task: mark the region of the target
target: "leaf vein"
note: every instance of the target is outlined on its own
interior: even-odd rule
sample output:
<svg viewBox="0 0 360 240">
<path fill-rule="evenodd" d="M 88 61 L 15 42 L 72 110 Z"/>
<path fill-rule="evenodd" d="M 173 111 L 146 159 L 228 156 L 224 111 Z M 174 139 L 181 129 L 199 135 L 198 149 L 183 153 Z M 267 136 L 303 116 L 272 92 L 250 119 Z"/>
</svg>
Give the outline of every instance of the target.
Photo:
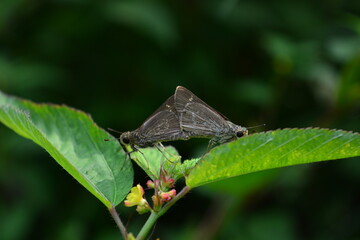
<svg viewBox="0 0 360 240">
<path fill-rule="evenodd" d="M 347 141 L 343 143 L 339 146 L 335 148 L 331 151 L 327 154 L 330 154 L 334 152 L 338 149 L 345 145 L 345 144 L 349 144 L 347 143 L 351 142 L 356 139 L 355 136 L 353 137 Z"/>
<path fill-rule="evenodd" d="M 94 187 L 94 189 L 96 189 L 98 193 L 106 199 L 109 200 L 100 190 L 86 175 L 79 171 L 79 172 L 83 177 L 83 178 L 87 180 L 88 183 Z M 60 115 L 63 120 L 63 122 L 68 126 L 66 127 L 70 128 L 70 126 L 62 111 L 58 111 L 61 113 Z M 76 169 L 77 169 L 70 161 L 66 161 L 69 163 Z M 86 128 L 82 125 L 84 124 L 80 124 L 83 129 L 84 127 L 86 131 Z M 88 136 L 89 139 L 89 137 L 88 133 L 89 132 L 85 131 Z M 66 159 L 68 158 L 63 157 Z M 90 139 L 91 141 L 91 138 Z"/>
<path fill-rule="evenodd" d="M 321 147 L 336 139 L 342 136 L 343 135 L 339 135 L 335 136 L 323 142 L 314 148 L 310 151 L 305 154 L 304 157 L 308 155 Z"/>
<path fill-rule="evenodd" d="M 305 145 L 314 139 L 318 137 L 323 135 L 324 134 L 319 134 L 317 135 L 316 135 L 305 141 L 301 144 L 292 149 L 285 153 L 280 157 L 277 159 L 278 161 L 295 150 Z"/>
</svg>

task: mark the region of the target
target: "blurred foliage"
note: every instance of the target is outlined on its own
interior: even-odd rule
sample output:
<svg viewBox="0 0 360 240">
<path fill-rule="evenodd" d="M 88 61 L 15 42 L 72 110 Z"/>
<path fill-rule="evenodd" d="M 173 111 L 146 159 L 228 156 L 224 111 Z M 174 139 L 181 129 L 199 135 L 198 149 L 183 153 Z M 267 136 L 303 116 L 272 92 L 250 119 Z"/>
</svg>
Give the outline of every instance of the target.
<svg viewBox="0 0 360 240">
<path fill-rule="evenodd" d="M 112 128 L 122 131 L 135 129 L 175 90 L 176 85 L 183 85 L 238 124 L 249 126 L 266 123 L 266 129 L 315 126 L 360 131 L 360 2 L 356 0 L 320 1 L 292 1 L 288 0 L 258 1 L 243 0 L 205 1 L 114 1 L 56 0 L 50 1 L 2 0 L 0 4 L 0 90 L 39 102 L 64 103 L 90 113 L 99 126 Z M 359 158 L 282 169 L 271 174 L 260 173 L 252 188 L 239 187 L 239 193 L 228 194 L 220 189 L 231 189 L 226 184 L 250 184 L 244 177 L 222 182 L 216 187 L 204 187 L 194 191 L 181 201 L 157 224 L 153 237 L 158 236 L 162 239 L 239 239 L 261 240 L 272 239 L 359 239 L 360 192 L 358 188 L 360 180 L 360 167 Z M 0 239 L 119 239 L 119 234 L 113 221 L 100 202 L 79 185 L 46 153 L 34 144 L 16 135 L 4 126 L 0 126 Z M 185 158 L 204 154 L 204 141 L 193 140 L 174 144 Z M 132 215 L 131 210 L 120 207 L 119 211 L 125 222 L 130 219 L 128 227 L 135 232 L 145 218 Z M 147 178 L 138 171 L 134 182 L 146 183 Z"/>
</svg>

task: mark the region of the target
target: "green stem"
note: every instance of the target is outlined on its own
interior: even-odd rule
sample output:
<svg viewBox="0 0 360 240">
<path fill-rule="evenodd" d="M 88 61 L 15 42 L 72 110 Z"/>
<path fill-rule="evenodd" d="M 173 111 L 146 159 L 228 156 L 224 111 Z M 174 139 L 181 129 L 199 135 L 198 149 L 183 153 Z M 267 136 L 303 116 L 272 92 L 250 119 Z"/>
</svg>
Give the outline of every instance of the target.
<svg viewBox="0 0 360 240">
<path fill-rule="evenodd" d="M 109 209 L 110 213 L 116 223 L 118 227 L 119 228 L 124 240 L 127 240 L 128 239 L 128 235 L 126 229 L 121 220 L 114 206 L 110 208 Z"/>
<path fill-rule="evenodd" d="M 187 186 L 185 186 L 173 199 L 166 204 L 165 204 L 163 208 L 158 212 L 151 211 L 150 217 L 148 219 L 144 225 L 136 238 L 136 240 L 143 240 L 147 236 L 151 229 L 154 225 L 159 217 L 163 215 L 166 211 L 180 199 L 190 191 L 190 188 Z"/>
<path fill-rule="evenodd" d="M 153 226 L 156 222 L 159 217 L 160 217 L 156 212 L 152 211 L 148 219 L 144 225 L 136 238 L 136 240 L 141 240 L 145 239 L 145 238 L 148 234 Z"/>
</svg>

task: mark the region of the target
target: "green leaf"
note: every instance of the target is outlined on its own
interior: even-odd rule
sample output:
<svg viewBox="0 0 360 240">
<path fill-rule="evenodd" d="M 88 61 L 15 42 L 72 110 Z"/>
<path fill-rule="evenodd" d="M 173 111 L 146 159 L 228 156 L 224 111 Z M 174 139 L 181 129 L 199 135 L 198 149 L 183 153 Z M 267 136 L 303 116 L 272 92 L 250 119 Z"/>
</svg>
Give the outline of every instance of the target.
<svg viewBox="0 0 360 240">
<path fill-rule="evenodd" d="M 200 159 L 201 158 L 195 158 L 193 159 L 185 160 L 178 169 L 178 172 L 182 173 L 183 176 L 188 176 L 192 169 L 193 169 Z"/>
<path fill-rule="evenodd" d="M 109 208 L 118 204 L 123 200 L 131 188 L 133 179 L 133 173 L 131 162 L 125 158 L 125 154 L 115 139 L 105 131 L 97 126 L 93 121 L 90 116 L 80 111 L 64 106 L 45 104 L 37 104 L 24 100 L 8 96 L 0 92 L 0 121 L 23 137 L 30 139 L 42 147 L 68 172 L 79 182 Z M 104 139 L 110 139 L 115 141 L 104 141 Z"/>
<path fill-rule="evenodd" d="M 190 169 L 195 166 L 196 162 L 200 159 L 185 160 L 184 163 L 181 163 L 181 157 L 173 146 L 168 146 L 164 149 L 158 149 L 154 147 L 142 148 L 137 151 L 131 151 L 131 157 L 147 174 L 152 180 L 160 179 L 161 170 L 163 170 L 176 181 L 180 178 L 187 175 L 189 170 Z"/>
<path fill-rule="evenodd" d="M 162 169 L 168 172 L 172 172 L 172 171 L 176 165 L 181 164 L 181 158 L 175 148 L 171 147 L 171 146 L 161 150 L 154 147 L 142 148 L 135 151 L 132 151 L 130 155 L 133 160 L 143 169 L 152 180 L 159 179 L 160 177 L 160 170 Z"/>
<path fill-rule="evenodd" d="M 188 177 L 186 182 L 189 187 L 193 188 L 208 183 L 236 176 L 259 171 L 293 165 L 345 158 L 352 157 L 360 155 L 360 135 L 357 133 L 353 133 L 340 130 L 316 129 L 286 129 L 254 134 L 217 147 L 213 149 L 201 159 L 197 165 L 193 168 Z"/>
</svg>

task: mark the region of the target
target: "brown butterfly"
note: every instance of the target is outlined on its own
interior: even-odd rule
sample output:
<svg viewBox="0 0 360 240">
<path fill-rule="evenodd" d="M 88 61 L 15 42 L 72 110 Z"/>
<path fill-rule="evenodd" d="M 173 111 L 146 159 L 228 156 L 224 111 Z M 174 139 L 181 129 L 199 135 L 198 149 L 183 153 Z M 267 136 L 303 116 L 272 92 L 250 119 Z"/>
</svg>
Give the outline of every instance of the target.
<svg viewBox="0 0 360 240">
<path fill-rule="evenodd" d="M 234 124 L 226 117 L 211 107 L 186 88 L 179 86 L 176 89 L 175 94 L 170 97 L 148 118 L 144 122 L 140 127 L 133 131 L 121 133 L 120 140 L 122 144 L 130 145 L 134 148 L 139 147 L 149 147 L 165 141 L 186 140 L 193 138 L 211 138 L 211 144 L 220 144 L 231 141 L 244 136 L 248 135 L 248 130 L 244 127 Z"/>
</svg>

